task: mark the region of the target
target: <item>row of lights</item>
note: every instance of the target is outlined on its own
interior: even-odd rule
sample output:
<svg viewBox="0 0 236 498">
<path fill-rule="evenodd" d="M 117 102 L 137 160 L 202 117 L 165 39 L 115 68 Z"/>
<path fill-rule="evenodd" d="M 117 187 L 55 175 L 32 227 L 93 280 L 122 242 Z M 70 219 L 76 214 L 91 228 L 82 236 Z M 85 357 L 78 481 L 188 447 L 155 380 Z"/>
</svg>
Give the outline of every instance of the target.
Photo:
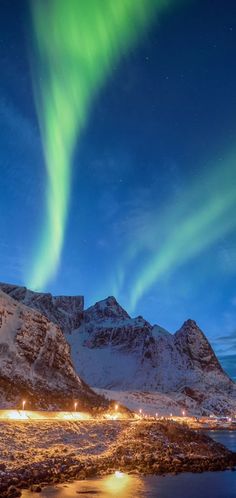
<svg viewBox="0 0 236 498">
<path fill-rule="evenodd" d="M 22 400 L 22 408 L 23 412 L 25 410 L 26 400 Z M 74 402 L 74 411 L 77 411 L 78 403 L 79 402 Z M 114 406 L 116 412 L 118 412 L 119 406 L 118 404 L 115 404 L 115 408 Z"/>
<path fill-rule="evenodd" d="M 26 400 L 23 400 L 22 403 L 22 410 L 24 411 L 25 410 Z M 74 411 L 77 411 L 78 403 L 79 402 L 75 402 L 74 405 Z"/>
<path fill-rule="evenodd" d="M 139 411 L 139 416 L 147 419 L 148 415 L 144 414 L 142 408 L 140 408 Z M 22 400 L 22 410 L 25 411 L 26 399 Z M 119 405 L 117 402 L 114 407 L 116 413 L 117 413 L 119 409 Z M 74 409 L 75 413 L 77 410 L 78 404 L 77 400 L 75 403 L 74 401 Z M 184 418 L 186 415 L 186 411 L 184 410 L 183 409 L 181 413 Z M 232 417 L 227 417 L 228 422 L 230 422 L 232 421 Z M 155 414 L 156 419 L 159 415 L 157 411 Z M 173 417 L 173 413 L 170 413 L 169 417 Z M 236 414 L 235 417 L 236 419 Z"/>
<path fill-rule="evenodd" d="M 139 412 L 140 416 L 147 416 L 143 414 L 143 411 L 140 407 Z M 185 410 L 182 411 L 182 416 L 185 416 L 186 414 Z M 155 415 L 156 418 L 158 418 L 158 412 L 156 412 Z M 170 417 L 173 417 L 173 415 L 174 414 L 170 413 Z"/>
<path fill-rule="evenodd" d="M 22 403 L 22 408 L 23 412 L 25 410 L 26 400 L 23 400 Z M 147 416 L 143 414 L 143 411 L 141 407 L 139 410 L 140 417 L 141 416 L 145 416 L 143 417 Z M 74 411 L 77 411 L 78 403 L 79 402 L 75 402 L 74 405 Z M 115 404 L 115 411 L 117 412 L 119 408 L 119 405 L 117 404 Z M 182 416 L 185 416 L 186 414 L 185 410 L 182 411 Z M 156 412 L 155 415 L 156 418 L 158 418 L 158 412 Z M 170 417 L 173 417 L 173 415 L 174 414 L 170 413 Z M 230 418 L 229 420 L 231 421 Z"/>
</svg>

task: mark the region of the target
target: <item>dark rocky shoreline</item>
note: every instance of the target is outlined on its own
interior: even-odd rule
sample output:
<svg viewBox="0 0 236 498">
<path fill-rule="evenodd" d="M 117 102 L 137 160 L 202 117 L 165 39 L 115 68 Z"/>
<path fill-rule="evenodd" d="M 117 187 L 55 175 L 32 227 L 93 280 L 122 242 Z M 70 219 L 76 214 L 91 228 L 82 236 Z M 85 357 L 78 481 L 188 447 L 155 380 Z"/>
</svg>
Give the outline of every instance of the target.
<svg viewBox="0 0 236 498">
<path fill-rule="evenodd" d="M 24 424 L 20 426 L 21 432 L 25 431 L 29 446 L 27 454 L 23 453 L 17 449 L 14 453 L 7 454 L 5 449 L 0 453 L 0 497 L 12 497 L 21 496 L 21 489 L 30 489 L 34 492 L 40 492 L 43 486 L 100 476 L 112 473 L 118 470 L 128 473 L 134 473 L 143 475 L 154 474 L 162 475 L 168 473 L 217 471 L 236 468 L 236 455 L 206 435 L 191 430 L 187 427 L 170 421 L 143 421 L 101 421 L 70 423 L 61 422 L 57 424 L 58 443 L 55 439 L 55 424 L 47 424 L 46 430 L 42 425 L 34 423 L 36 434 L 37 448 L 31 449 L 33 431 L 32 425 Z M 10 424 L 1 424 L 6 431 L 6 437 L 10 437 L 9 428 Z M 44 438 L 48 439 L 48 446 L 44 448 Z M 15 424 L 16 435 L 20 423 Z M 60 443 L 64 436 L 65 444 Z"/>
</svg>

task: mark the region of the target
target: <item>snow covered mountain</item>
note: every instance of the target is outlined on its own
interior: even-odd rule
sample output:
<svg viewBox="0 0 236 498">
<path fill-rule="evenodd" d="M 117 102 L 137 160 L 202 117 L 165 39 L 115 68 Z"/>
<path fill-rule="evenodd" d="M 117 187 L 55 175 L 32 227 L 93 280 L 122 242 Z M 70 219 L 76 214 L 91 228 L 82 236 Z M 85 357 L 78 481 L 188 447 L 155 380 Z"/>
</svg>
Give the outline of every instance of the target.
<svg viewBox="0 0 236 498">
<path fill-rule="evenodd" d="M 236 409 L 235 385 L 222 368 L 205 336 L 194 321 L 188 319 L 176 334 L 171 334 L 159 326 L 152 326 L 141 317 L 132 319 L 112 296 L 87 309 L 84 313 L 80 327 L 66 337 L 71 346 L 73 359 L 77 372 L 91 385 L 100 389 L 121 391 L 138 392 L 162 393 L 171 397 L 172 401 L 177 402 L 193 411 L 198 409 L 202 412 L 224 412 Z"/>
<path fill-rule="evenodd" d="M 76 371 L 87 383 L 108 396 L 115 398 L 115 391 L 121 400 L 131 400 L 126 404 L 133 408 L 136 399 L 140 406 L 140 400 L 143 395 L 143 405 L 153 406 L 153 410 L 160 411 L 160 405 L 163 404 L 163 411 L 179 411 L 185 408 L 194 413 L 229 413 L 236 411 L 236 388 L 233 382 L 223 370 L 204 334 L 193 320 L 187 320 L 175 334 L 171 334 L 158 325 L 153 326 L 141 317 L 131 318 L 128 314 L 118 303 L 114 297 L 110 297 L 83 311 L 83 297 L 54 297 L 49 294 L 34 293 L 24 288 L 0 283 L 0 288 L 15 299 L 41 311 L 45 316 L 62 328 L 71 347 L 72 356 Z"/>
<path fill-rule="evenodd" d="M 1 406 L 17 406 L 25 397 L 28 406 L 45 408 L 54 407 L 72 408 L 74 400 L 78 401 L 81 407 L 89 408 L 94 405 L 100 405 L 102 401 L 80 378 L 76 373 L 71 360 L 70 349 L 62 332 L 59 327 L 51 322 L 44 316 L 38 312 L 18 302 L 0 290 L 0 398 Z"/>
<path fill-rule="evenodd" d="M 164 391 L 185 389 L 186 385 L 197 386 L 204 379 L 205 386 L 217 385 L 228 392 L 232 389 L 233 383 L 222 369 L 210 345 L 205 336 L 194 321 L 190 320 L 186 321 L 178 332 L 173 335 L 158 326 L 152 326 L 141 317 L 132 319 L 112 296 L 105 300 L 97 303 L 85 311 L 80 327 L 67 336 L 72 348 L 73 358 L 77 368 L 92 385 L 96 382 L 97 387 L 109 388 L 113 387 Z"/>
</svg>

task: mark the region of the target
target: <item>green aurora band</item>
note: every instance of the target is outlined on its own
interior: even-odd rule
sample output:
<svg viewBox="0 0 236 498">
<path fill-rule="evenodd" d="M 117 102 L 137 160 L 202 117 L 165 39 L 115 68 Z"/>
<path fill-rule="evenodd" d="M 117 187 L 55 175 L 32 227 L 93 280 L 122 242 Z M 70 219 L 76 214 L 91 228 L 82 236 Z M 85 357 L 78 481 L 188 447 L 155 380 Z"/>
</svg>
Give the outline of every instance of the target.
<svg viewBox="0 0 236 498">
<path fill-rule="evenodd" d="M 236 218 L 234 214 L 236 207 L 236 156 L 234 152 L 221 163 L 220 167 L 211 164 L 206 169 L 207 173 L 199 172 L 198 178 L 182 194 L 181 199 L 170 202 L 167 208 L 158 213 L 151 213 L 150 221 L 133 235 L 133 241 L 127 254 L 120 276 L 121 286 L 125 285 L 125 277 L 124 266 L 128 266 L 136 259 L 140 253 L 146 252 L 148 256 L 148 262 L 138 273 L 137 277 L 132 280 L 129 296 L 130 311 L 135 311 L 138 302 L 147 291 L 162 278 L 195 258 L 202 252 L 212 246 L 227 234 L 231 233 L 236 228 Z"/>
<path fill-rule="evenodd" d="M 93 100 L 104 82 L 111 72 L 114 65 L 148 27 L 153 20 L 170 4 L 177 4 L 172 0 L 30 0 L 34 40 L 34 47 L 32 61 L 32 72 L 35 98 L 47 171 L 46 208 L 41 232 L 27 280 L 28 288 L 41 290 L 55 276 L 60 260 L 69 206 L 72 164 L 74 148 L 82 130 L 86 125 Z"/>
</svg>

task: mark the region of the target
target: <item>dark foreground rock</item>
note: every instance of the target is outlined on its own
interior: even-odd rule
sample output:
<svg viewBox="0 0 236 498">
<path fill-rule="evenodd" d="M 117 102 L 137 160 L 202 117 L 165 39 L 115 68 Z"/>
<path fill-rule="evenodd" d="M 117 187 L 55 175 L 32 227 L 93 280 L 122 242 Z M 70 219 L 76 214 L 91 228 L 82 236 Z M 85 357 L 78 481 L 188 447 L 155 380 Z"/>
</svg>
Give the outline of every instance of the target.
<svg viewBox="0 0 236 498">
<path fill-rule="evenodd" d="M 216 471 L 236 468 L 236 453 L 231 452 L 207 436 L 170 421 L 127 421 L 46 422 L 12 423 L 1 423 L 1 430 L 2 435 L 1 444 L 0 497 L 11 497 L 20 496 L 21 489 L 29 488 L 34 492 L 39 492 L 43 486 L 78 479 L 83 479 L 107 474 L 119 469 L 123 472 L 145 474 L 160 474 L 186 472 Z"/>
</svg>

